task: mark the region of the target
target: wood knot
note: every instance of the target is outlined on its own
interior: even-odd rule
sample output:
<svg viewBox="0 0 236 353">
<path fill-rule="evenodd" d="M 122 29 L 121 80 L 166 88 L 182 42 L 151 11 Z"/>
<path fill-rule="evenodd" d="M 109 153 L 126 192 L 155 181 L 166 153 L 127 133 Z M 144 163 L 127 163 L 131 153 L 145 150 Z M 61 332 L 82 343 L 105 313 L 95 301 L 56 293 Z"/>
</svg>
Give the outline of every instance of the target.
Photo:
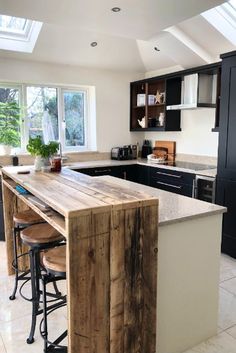
<svg viewBox="0 0 236 353">
<path fill-rule="evenodd" d="M 90 249 L 92 250 L 89 250 L 88 255 L 90 258 L 94 258 L 95 257 L 95 253 L 94 249 Z"/>
<path fill-rule="evenodd" d="M 158 251 L 158 249 L 156 248 L 154 248 L 154 253 L 157 253 Z"/>
</svg>

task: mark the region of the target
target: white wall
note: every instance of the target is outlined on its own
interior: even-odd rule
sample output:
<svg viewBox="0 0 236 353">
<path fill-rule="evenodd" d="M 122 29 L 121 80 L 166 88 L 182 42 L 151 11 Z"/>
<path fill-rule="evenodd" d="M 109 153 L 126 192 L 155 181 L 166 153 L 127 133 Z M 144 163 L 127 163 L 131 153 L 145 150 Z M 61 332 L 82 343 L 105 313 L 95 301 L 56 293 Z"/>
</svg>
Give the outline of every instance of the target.
<svg viewBox="0 0 236 353">
<path fill-rule="evenodd" d="M 144 134 L 134 133 L 129 133 L 129 103 L 130 99 L 129 82 L 142 78 L 136 74 L 133 74 L 103 70 L 96 70 L 83 68 L 75 66 L 41 63 L 23 60 L 0 58 L 0 82 L 14 82 L 37 83 L 52 84 L 75 85 L 82 85 L 95 86 L 96 93 L 97 141 L 97 148 L 99 152 L 110 151 L 112 146 L 117 146 L 136 142 L 139 138 L 142 141 Z"/>
<path fill-rule="evenodd" d="M 176 141 L 176 147 L 177 153 L 191 154 L 198 155 L 204 155 L 208 156 L 217 157 L 218 147 L 218 132 L 213 132 L 210 130 L 214 127 L 215 117 L 215 109 L 211 109 L 203 108 L 205 109 L 190 110 L 186 110 L 181 112 L 181 132 L 161 132 L 145 133 L 145 139 L 149 139 L 153 141 L 158 140 L 167 140 Z"/>
</svg>

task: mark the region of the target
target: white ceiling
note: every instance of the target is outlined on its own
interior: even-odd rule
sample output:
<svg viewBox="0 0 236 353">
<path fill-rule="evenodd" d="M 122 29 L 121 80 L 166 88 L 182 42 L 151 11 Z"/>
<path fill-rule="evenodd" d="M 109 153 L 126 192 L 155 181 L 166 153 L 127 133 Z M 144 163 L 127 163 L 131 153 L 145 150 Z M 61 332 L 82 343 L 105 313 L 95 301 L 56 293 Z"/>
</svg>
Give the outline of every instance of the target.
<svg viewBox="0 0 236 353">
<path fill-rule="evenodd" d="M 0 50 L 0 56 L 40 61 L 116 70 L 142 72 L 157 70 L 170 66 L 180 65 L 185 68 L 206 63 L 199 53 L 193 50 L 170 33 L 162 31 L 167 28 L 179 24 L 178 27 L 213 57 L 217 57 L 219 53 L 230 50 L 232 46 L 227 42 L 203 19 L 198 16 L 201 12 L 221 4 L 223 0 L 116 0 L 83 1 L 79 0 L 0 0 L 0 13 L 37 20 L 44 23 L 34 50 L 32 54 L 25 54 Z M 122 11 L 118 13 L 111 12 L 111 8 L 116 6 L 122 7 Z M 89 45 L 93 41 L 98 41 L 98 46 L 93 48 Z M 154 46 L 158 47 L 161 51 L 154 51 Z M 205 41 L 206 33 L 210 40 Z"/>
</svg>

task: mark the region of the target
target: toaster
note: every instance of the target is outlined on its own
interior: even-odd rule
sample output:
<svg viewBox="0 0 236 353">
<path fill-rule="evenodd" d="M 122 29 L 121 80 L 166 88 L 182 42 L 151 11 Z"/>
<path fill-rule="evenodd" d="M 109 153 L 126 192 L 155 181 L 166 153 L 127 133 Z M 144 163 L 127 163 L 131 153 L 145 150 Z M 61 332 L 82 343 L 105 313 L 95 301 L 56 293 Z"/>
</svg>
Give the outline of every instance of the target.
<svg viewBox="0 0 236 353">
<path fill-rule="evenodd" d="M 136 145 L 134 149 L 134 145 L 125 145 L 127 146 L 119 147 L 113 147 L 111 151 L 111 159 L 120 160 L 129 160 L 137 158 L 137 147 Z"/>
</svg>

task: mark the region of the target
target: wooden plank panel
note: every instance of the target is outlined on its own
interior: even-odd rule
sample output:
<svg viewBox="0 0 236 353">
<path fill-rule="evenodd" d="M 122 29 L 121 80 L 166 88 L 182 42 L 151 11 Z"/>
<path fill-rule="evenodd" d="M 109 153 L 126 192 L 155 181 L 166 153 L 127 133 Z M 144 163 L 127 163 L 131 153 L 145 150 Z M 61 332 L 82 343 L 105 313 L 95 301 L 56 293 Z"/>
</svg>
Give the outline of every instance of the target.
<svg viewBox="0 0 236 353">
<path fill-rule="evenodd" d="M 109 353 L 109 316 L 110 294 L 109 256 L 110 250 L 110 232 L 103 232 L 110 229 L 110 211 L 99 214 L 105 224 L 98 221 L 98 214 L 93 214 L 82 216 L 78 218 L 70 219 L 69 230 L 67 261 L 68 275 L 68 296 L 69 352 L 92 353 Z"/>
<path fill-rule="evenodd" d="M 14 270 L 12 268 L 12 262 L 14 257 L 13 248 L 13 238 L 12 234 L 13 224 L 13 214 L 16 212 L 17 208 L 17 199 L 15 195 L 3 184 L 2 187 L 3 192 L 4 214 L 5 236 L 6 241 L 7 257 L 8 274 L 10 275 L 14 274 Z"/>
<path fill-rule="evenodd" d="M 110 252 L 110 284 L 111 288 L 110 307 L 110 353 L 124 353 L 124 296 L 125 274 L 124 258 L 125 234 L 125 229 L 124 218 L 125 214 L 124 210 L 119 210 L 113 209 L 112 213 L 111 222 L 111 229 Z"/>
</svg>

